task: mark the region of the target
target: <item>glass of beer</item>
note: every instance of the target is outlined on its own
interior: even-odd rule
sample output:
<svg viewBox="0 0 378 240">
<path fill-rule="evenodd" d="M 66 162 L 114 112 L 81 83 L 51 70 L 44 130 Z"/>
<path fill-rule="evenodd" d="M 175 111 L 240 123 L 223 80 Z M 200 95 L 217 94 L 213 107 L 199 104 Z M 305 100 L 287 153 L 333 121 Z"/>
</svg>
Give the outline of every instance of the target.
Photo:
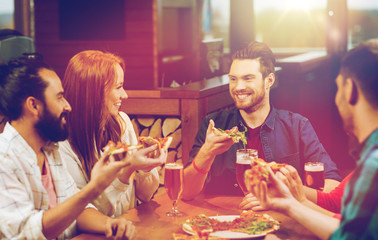
<svg viewBox="0 0 378 240">
<path fill-rule="evenodd" d="M 252 163 L 254 159 L 258 158 L 258 151 L 255 149 L 238 149 L 236 153 L 236 176 L 238 184 L 241 189 L 245 195 L 248 194 L 248 191 L 245 184 L 244 177 L 244 171 L 251 168 L 251 163 Z"/>
<path fill-rule="evenodd" d="M 165 166 L 165 171 L 164 182 L 167 193 L 169 197 L 173 202 L 173 206 L 170 212 L 166 212 L 167 216 L 180 216 L 183 214 L 177 208 L 177 204 L 179 199 L 180 199 L 183 189 L 183 165 L 180 163 L 166 163 Z"/>
<path fill-rule="evenodd" d="M 306 162 L 305 165 L 305 185 L 312 188 L 323 191 L 324 187 L 324 177 L 325 179 L 324 172 L 324 164 L 320 162 Z"/>
</svg>

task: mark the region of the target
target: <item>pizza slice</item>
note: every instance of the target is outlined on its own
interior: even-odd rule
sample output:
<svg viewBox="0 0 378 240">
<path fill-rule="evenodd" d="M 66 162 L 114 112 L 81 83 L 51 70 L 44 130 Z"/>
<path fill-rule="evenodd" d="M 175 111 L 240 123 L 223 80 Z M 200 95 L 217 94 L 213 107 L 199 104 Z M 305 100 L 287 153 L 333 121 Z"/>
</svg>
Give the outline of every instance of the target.
<svg viewBox="0 0 378 240">
<path fill-rule="evenodd" d="M 251 210 L 247 210 L 242 212 L 239 218 L 234 219 L 232 223 L 232 227 L 233 229 L 231 231 L 241 232 L 246 233 L 252 235 L 264 235 L 271 232 L 278 230 L 280 226 L 280 223 L 268 214 L 263 214 L 257 213 Z"/>
<path fill-rule="evenodd" d="M 248 191 L 251 191 L 251 187 L 256 185 L 260 183 L 261 181 L 265 181 L 269 184 L 269 172 L 267 167 L 269 166 L 272 170 L 274 173 L 278 172 L 281 168 L 286 166 L 287 164 L 283 163 L 279 163 L 273 162 L 268 163 L 262 159 L 258 158 L 253 161 L 251 165 L 252 165 L 251 169 L 246 170 L 244 175 L 245 179 L 246 186 Z"/>
<path fill-rule="evenodd" d="M 201 237 L 197 235 L 189 235 L 181 233 L 173 233 L 173 239 L 176 240 L 226 240 L 225 238 L 221 238 L 216 236 L 205 236 Z"/>
<path fill-rule="evenodd" d="M 163 149 L 168 150 L 173 138 L 171 137 L 163 137 L 163 138 L 147 136 L 139 136 L 138 139 L 139 143 L 143 145 L 145 149 L 146 148 L 149 147 L 153 145 L 157 145 L 158 147 L 157 149 L 152 152 L 148 154 L 148 157 L 153 158 L 158 158 L 160 155 L 160 150 Z"/>
<path fill-rule="evenodd" d="M 109 156 L 112 155 L 116 161 L 119 161 L 125 158 L 126 157 L 128 152 L 139 149 L 143 146 L 139 145 L 130 145 L 130 146 L 125 143 L 121 142 L 117 142 L 117 144 L 110 140 L 107 145 L 103 148 L 104 152 L 106 150 L 108 150 L 108 154 Z"/>
<path fill-rule="evenodd" d="M 245 130 L 241 132 L 236 125 L 232 128 L 227 130 L 225 130 L 218 128 L 213 128 L 214 133 L 217 135 L 227 135 L 231 136 L 235 144 L 241 140 L 242 141 L 244 146 L 246 146 L 247 140 L 246 136 L 245 135 L 247 129 L 245 127 Z"/>
</svg>

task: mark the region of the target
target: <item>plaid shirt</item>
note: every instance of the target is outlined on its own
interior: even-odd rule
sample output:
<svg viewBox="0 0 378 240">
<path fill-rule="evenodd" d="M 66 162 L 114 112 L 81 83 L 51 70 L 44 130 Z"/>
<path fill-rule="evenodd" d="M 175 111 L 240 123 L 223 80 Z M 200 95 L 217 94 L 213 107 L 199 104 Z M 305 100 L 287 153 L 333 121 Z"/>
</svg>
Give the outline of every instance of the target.
<svg viewBox="0 0 378 240">
<path fill-rule="evenodd" d="M 49 202 L 48 195 L 42 184 L 40 168 L 37 164 L 37 158 L 34 151 L 17 131 L 8 123 L 7 123 L 2 134 L 0 134 L 0 234 L 0 239 L 46 239 L 42 232 L 42 218 L 44 211 L 48 210 Z M 65 166 L 62 162 L 59 154 L 57 150 L 57 144 L 51 144 L 43 149 L 49 163 L 57 196 L 57 202 L 58 204 L 73 195 L 78 191 L 74 181 L 67 171 Z M 64 239 L 72 236 L 76 230 L 76 225 L 74 221 L 63 233 L 59 235 L 58 239 Z"/>
<path fill-rule="evenodd" d="M 342 208 L 341 212 L 342 216 L 341 222 L 339 227 L 333 234 L 330 239 L 378 239 L 378 211 L 377 207 L 378 199 L 378 178 L 377 174 L 378 164 L 378 129 L 372 133 L 364 144 L 363 149 L 360 154 L 360 159 L 357 163 L 357 167 L 352 177 L 346 187 L 342 202 Z"/>
</svg>

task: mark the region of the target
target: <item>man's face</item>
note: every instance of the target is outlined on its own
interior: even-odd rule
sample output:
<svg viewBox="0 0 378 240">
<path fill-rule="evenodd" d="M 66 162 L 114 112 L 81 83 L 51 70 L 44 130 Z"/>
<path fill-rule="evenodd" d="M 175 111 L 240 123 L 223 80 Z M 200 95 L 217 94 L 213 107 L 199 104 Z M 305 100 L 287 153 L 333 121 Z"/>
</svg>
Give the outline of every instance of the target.
<svg viewBox="0 0 378 240">
<path fill-rule="evenodd" d="M 63 89 L 59 78 L 56 73 L 50 70 L 46 69 L 40 69 L 39 74 L 46 83 L 47 81 L 48 85 L 45 91 L 45 99 L 43 105 L 43 111 L 38 121 L 35 125 L 36 130 L 38 131 L 41 137 L 45 140 L 56 142 L 64 140 L 68 137 L 67 121 L 66 121 L 68 112 L 71 112 L 71 107 L 63 95 Z"/>
<path fill-rule="evenodd" d="M 343 121 L 343 127 L 347 134 L 351 134 L 353 129 L 352 118 L 352 116 L 348 106 L 348 102 L 347 93 L 348 92 L 347 88 L 345 84 L 345 80 L 341 74 L 339 74 L 336 79 L 337 91 L 335 97 L 335 103 L 338 109 L 340 115 Z"/>
<path fill-rule="evenodd" d="M 265 81 L 262 76 L 260 69 L 260 62 L 256 59 L 235 59 L 232 63 L 229 74 L 229 88 L 230 94 L 234 101 L 237 108 L 244 111 L 251 112 L 255 111 L 259 109 L 266 104 L 269 104 L 269 89 L 265 89 Z"/>
</svg>

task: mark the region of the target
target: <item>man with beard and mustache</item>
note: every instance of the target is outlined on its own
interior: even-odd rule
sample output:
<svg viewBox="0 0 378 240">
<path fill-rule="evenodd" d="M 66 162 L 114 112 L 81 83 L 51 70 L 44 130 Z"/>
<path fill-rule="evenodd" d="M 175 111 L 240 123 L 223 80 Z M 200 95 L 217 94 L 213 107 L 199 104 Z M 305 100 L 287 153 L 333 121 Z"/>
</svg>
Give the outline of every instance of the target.
<svg viewBox="0 0 378 240">
<path fill-rule="evenodd" d="M 324 162 L 325 176 L 325 191 L 331 190 L 339 183 L 340 177 L 337 169 L 322 145 L 308 119 L 298 114 L 283 110 L 278 110 L 271 106 L 269 99 L 270 90 L 275 80 L 274 68 L 275 58 L 270 48 L 265 43 L 252 42 L 245 48 L 236 51 L 233 55 L 229 75 L 229 88 L 230 94 L 234 101 L 235 107 L 229 110 L 223 110 L 206 116 L 200 127 L 190 154 L 190 159 L 184 171 L 184 185 L 183 199 L 191 199 L 202 191 L 208 194 L 242 195 L 243 194 L 237 183 L 235 172 L 236 150 L 244 147 L 241 142 L 235 144 L 230 136 L 215 134 L 214 127 L 225 130 L 237 126 L 242 131 L 247 128 L 247 141 L 246 148 L 257 149 L 259 158 L 264 159 L 268 162 L 274 161 L 280 163 L 286 163 L 294 166 L 303 178 L 305 162 Z M 248 204 L 255 201 L 254 197 L 248 194 Z M 249 206 L 240 206 L 245 209 Z"/>
<path fill-rule="evenodd" d="M 347 53 L 342 60 L 340 72 L 336 79 L 337 91 L 335 97 L 335 102 L 342 120 L 345 131 L 352 137 L 357 140 L 358 144 L 351 152 L 357 163 L 354 173 L 347 184 L 344 192 L 341 210 L 341 220 L 327 216 L 302 204 L 297 200 L 284 182 L 269 169 L 270 181 L 269 187 L 265 180 L 251 189 L 265 208 L 281 212 L 291 217 L 314 233 L 321 239 L 350 239 L 369 240 L 378 239 L 378 211 L 377 207 L 378 199 L 378 177 L 377 173 L 378 167 L 378 62 L 378 39 L 371 39 L 361 44 Z"/>
<path fill-rule="evenodd" d="M 36 54 L 29 54 L 0 66 L 0 110 L 8 120 L 0 137 L 0 239 L 64 239 L 72 237 L 77 231 L 104 234 L 111 236 L 115 233 L 118 238 L 125 237 L 130 238 L 134 235 L 135 228 L 131 222 L 125 219 L 113 219 L 100 213 L 89 204 L 93 200 L 116 178 L 121 170 L 130 163 L 126 160 L 116 161 L 111 157 L 106 157 L 106 152 L 93 168 L 91 181 L 80 192 L 76 187 L 75 182 L 67 171 L 58 151 L 58 142 L 67 138 L 66 116 L 71 110 L 70 104 L 66 101 L 60 79 L 42 60 L 41 56 Z"/>
</svg>

